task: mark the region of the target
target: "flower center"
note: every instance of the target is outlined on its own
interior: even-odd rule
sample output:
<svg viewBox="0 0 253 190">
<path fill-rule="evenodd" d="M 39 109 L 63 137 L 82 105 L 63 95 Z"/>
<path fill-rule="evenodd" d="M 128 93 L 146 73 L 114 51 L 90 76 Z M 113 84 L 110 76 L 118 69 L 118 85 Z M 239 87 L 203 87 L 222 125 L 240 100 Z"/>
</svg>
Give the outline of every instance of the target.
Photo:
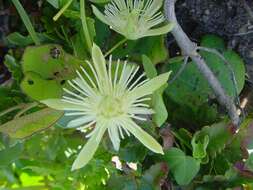
<svg viewBox="0 0 253 190">
<path fill-rule="evenodd" d="M 122 101 L 118 98 L 117 98 L 107 95 L 108 96 L 104 96 L 101 101 L 99 106 L 101 111 L 100 114 L 102 116 L 106 118 L 110 118 L 118 116 L 122 114 L 123 114 L 122 103 Z"/>
</svg>

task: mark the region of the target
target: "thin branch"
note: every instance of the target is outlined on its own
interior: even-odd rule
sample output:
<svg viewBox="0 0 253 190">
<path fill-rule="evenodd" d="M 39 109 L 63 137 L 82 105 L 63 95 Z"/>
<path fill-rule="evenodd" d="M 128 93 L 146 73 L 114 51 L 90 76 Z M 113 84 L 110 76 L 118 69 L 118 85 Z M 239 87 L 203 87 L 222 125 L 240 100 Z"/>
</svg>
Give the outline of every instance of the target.
<svg viewBox="0 0 253 190">
<path fill-rule="evenodd" d="M 80 13 L 82 25 L 83 30 L 86 42 L 89 52 L 91 52 L 93 44 L 92 39 L 89 32 L 87 20 L 86 15 L 86 7 L 85 0 L 80 0 Z"/>
<path fill-rule="evenodd" d="M 183 64 L 180 68 L 179 70 L 175 75 L 169 82 L 169 84 L 172 84 L 182 73 L 186 67 L 187 64 L 189 59 L 189 56 L 186 56 L 184 59 L 184 63 Z"/>
<path fill-rule="evenodd" d="M 197 67 L 200 72 L 201 72 L 208 82 L 220 104 L 226 108 L 232 122 L 235 126 L 239 126 L 240 120 L 239 116 L 237 113 L 237 109 L 232 99 L 225 92 L 220 83 L 214 74 L 207 65 L 203 58 L 201 56 L 197 51 L 197 45 L 190 40 L 181 27 L 178 23 L 175 12 L 175 4 L 176 0 L 165 0 L 165 5 L 164 7 L 167 20 L 174 23 L 175 25 L 174 30 L 173 28 L 172 33 L 182 51 L 182 52 L 185 56 L 189 56 Z"/>
<path fill-rule="evenodd" d="M 208 48 L 204 47 L 200 47 L 200 46 L 196 48 L 199 50 L 200 50 L 208 52 L 214 54 L 220 58 L 225 64 L 229 70 L 229 71 L 231 74 L 231 78 L 233 82 L 233 84 L 235 88 L 235 96 L 238 98 L 239 93 L 237 80 L 236 80 L 234 71 L 231 64 L 220 52 L 215 49 Z M 240 99 L 238 103 L 240 106 Z"/>
<path fill-rule="evenodd" d="M 246 32 L 233 34 L 233 36 L 241 36 L 246 35 L 253 34 L 253 30 L 249 30 L 251 31 Z"/>
<path fill-rule="evenodd" d="M 25 106 L 25 107 L 16 114 L 14 118 L 15 119 L 19 118 L 21 116 L 26 112 L 31 109 L 35 107 L 40 103 L 36 102 L 32 102 L 34 103 L 30 103 L 26 105 Z"/>
<path fill-rule="evenodd" d="M 109 56 L 113 51 L 126 42 L 128 40 L 125 38 L 123 39 L 113 46 L 110 50 L 105 53 L 105 57 Z"/>
<path fill-rule="evenodd" d="M 1 113 L 0 111 L 0 117 L 11 112 L 15 111 L 16 110 L 23 109 L 25 106 L 26 105 L 22 103 L 22 104 L 17 105 L 15 106 L 2 111 Z"/>
<path fill-rule="evenodd" d="M 196 48 L 199 50 L 205 51 L 216 55 L 225 63 L 225 64 L 229 70 L 229 71 L 231 75 L 231 77 L 235 90 L 236 104 L 237 106 L 240 110 L 242 114 L 242 117 L 245 118 L 245 113 L 243 109 L 242 109 L 240 105 L 241 105 L 240 100 L 239 94 L 238 85 L 237 81 L 235 77 L 235 73 L 230 62 L 218 51 L 215 49 L 203 47 L 200 46 Z"/>
<path fill-rule="evenodd" d="M 253 12 L 251 8 L 246 1 L 247 0 L 242 0 L 244 7 L 249 15 L 250 16 L 250 20 L 253 21 Z"/>
</svg>

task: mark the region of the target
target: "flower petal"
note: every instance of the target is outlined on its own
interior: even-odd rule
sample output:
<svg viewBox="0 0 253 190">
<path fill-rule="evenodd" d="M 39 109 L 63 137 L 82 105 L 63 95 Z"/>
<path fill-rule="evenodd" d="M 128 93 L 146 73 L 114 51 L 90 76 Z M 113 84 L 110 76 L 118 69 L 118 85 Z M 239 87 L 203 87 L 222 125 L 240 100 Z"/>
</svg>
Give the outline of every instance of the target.
<svg viewBox="0 0 253 190">
<path fill-rule="evenodd" d="M 40 102 L 47 105 L 47 106 L 57 110 L 81 110 L 79 111 L 85 110 L 85 107 L 83 105 L 79 105 L 66 102 L 60 99 L 45 99 L 47 100 L 43 100 Z"/>
<path fill-rule="evenodd" d="M 159 35 L 166 34 L 172 30 L 174 26 L 174 23 L 169 23 L 165 25 L 164 26 L 153 29 L 148 30 L 144 35 L 144 37 L 149 36 L 154 36 Z"/>
<path fill-rule="evenodd" d="M 150 135 L 146 132 L 133 121 L 131 119 L 127 119 L 125 123 L 124 121 L 124 127 L 138 139 L 144 145 L 149 149 L 156 153 L 164 154 L 163 150 L 160 144 Z"/>
<path fill-rule="evenodd" d="M 108 89 L 109 81 L 106 66 L 106 61 L 102 52 L 101 53 L 101 49 L 95 44 L 93 44 L 92 51 L 92 58 L 94 65 L 96 71 L 98 75 L 98 79 L 102 86 L 107 85 L 103 88 L 105 89 Z"/>
<path fill-rule="evenodd" d="M 172 72 L 169 72 L 162 74 L 154 78 L 153 78 L 149 81 L 145 83 L 141 86 L 136 88 L 131 91 L 130 91 L 129 95 L 129 99 L 130 101 L 135 100 L 147 95 L 151 94 L 165 84 L 166 84 L 171 73 Z"/>
<path fill-rule="evenodd" d="M 110 25 L 110 24 L 107 19 L 104 15 L 104 14 L 99 11 L 96 7 L 92 5 L 92 8 L 93 12 L 98 19 L 104 23 L 108 25 Z"/>
<path fill-rule="evenodd" d="M 78 169 L 82 168 L 83 167 L 91 160 L 95 153 L 98 147 L 104 133 L 106 129 L 107 128 L 103 125 L 97 125 L 95 129 L 93 130 L 96 130 L 88 141 L 84 146 L 78 155 L 72 166 L 72 171 Z"/>
<path fill-rule="evenodd" d="M 80 126 L 92 121 L 96 119 L 95 118 L 94 116 L 87 115 L 89 116 L 85 116 L 79 117 L 78 118 L 71 121 L 67 124 L 67 128 L 71 128 L 80 127 Z"/>
<path fill-rule="evenodd" d="M 115 151 L 118 151 L 120 146 L 120 141 L 118 127 L 115 125 L 111 125 L 108 129 L 109 136 L 112 143 Z"/>
</svg>

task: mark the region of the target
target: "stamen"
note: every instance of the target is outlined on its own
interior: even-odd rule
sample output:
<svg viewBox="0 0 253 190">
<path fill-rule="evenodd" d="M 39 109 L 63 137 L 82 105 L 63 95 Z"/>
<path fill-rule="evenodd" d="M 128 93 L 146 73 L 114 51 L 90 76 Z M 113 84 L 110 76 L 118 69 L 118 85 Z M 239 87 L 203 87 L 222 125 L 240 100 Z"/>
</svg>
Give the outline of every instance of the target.
<svg viewBox="0 0 253 190">
<path fill-rule="evenodd" d="M 128 88 L 129 91 L 132 90 L 133 87 L 145 76 L 145 73 L 143 73 L 143 74 L 139 76 L 135 82 Z"/>
<path fill-rule="evenodd" d="M 149 81 L 151 79 L 145 79 L 145 80 L 138 84 L 133 88 L 133 90 L 143 85 Z"/>
<path fill-rule="evenodd" d="M 82 97 L 83 96 L 77 95 L 78 94 L 72 92 L 69 90 L 65 88 L 63 88 L 64 91 L 69 94 L 73 96 L 82 100 L 86 100 L 86 98 Z"/>
<path fill-rule="evenodd" d="M 148 9 L 150 9 L 153 2 L 153 0 L 148 0 L 145 5 L 143 9 L 145 11 Z"/>
<path fill-rule="evenodd" d="M 140 103 L 136 103 L 138 104 L 132 104 L 131 108 L 132 107 L 145 107 L 149 108 L 150 106 L 146 104 Z"/>
<path fill-rule="evenodd" d="M 80 78 L 73 79 L 72 82 L 81 89 L 87 94 L 89 95 L 87 96 L 94 96 L 96 95 L 94 91 L 92 89 L 84 79 L 79 77 Z M 78 75 L 80 74 L 78 71 Z"/>
<path fill-rule="evenodd" d="M 112 86 L 113 88 L 112 83 L 112 55 L 110 55 L 109 60 L 109 70 L 108 68 L 109 76 L 109 80 L 110 88 L 112 91 Z"/>
<path fill-rule="evenodd" d="M 130 117 L 135 119 L 137 120 L 144 121 L 148 121 L 146 120 L 148 119 L 144 118 L 134 115 L 130 115 Z"/>
<path fill-rule="evenodd" d="M 95 129 L 94 129 L 84 137 L 89 138 L 95 133 Z"/>
<path fill-rule="evenodd" d="M 119 80 L 118 84 L 121 84 L 124 77 L 126 73 L 125 74 L 126 66 L 127 61 L 125 61 L 123 67 L 121 74 L 120 80 Z"/>
<path fill-rule="evenodd" d="M 124 80 L 123 79 L 123 84 L 122 84 L 124 88 L 127 86 L 128 81 L 132 74 L 134 70 L 134 66 L 132 66 L 130 72 L 129 70 L 128 76 L 127 74 Z"/>
<path fill-rule="evenodd" d="M 86 96 L 89 96 L 86 92 L 78 88 L 70 81 L 68 81 L 69 85 L 82 94 Z"/>
<path fill-rule="evenodd" d="M 90 82 L 94 88 L 98 88 L 97 87 L 93 81 L 90 76 L 82 66 L 80 66 L 81 69 Z"/>
<path fill-rule="evenodd" d="M 85 105 L 71 101 L 72 100 L 62 99 L 63 102 L 66 102 L 71 104 L 80 106 L 81 105 L 85 106 Z M 82 107 L 84 108 L 80 109 L 80 111 L 90 111 L 90 108 L 86 107 Z M 72 109 L 70 110 L 76 110 L 74 109 L 76 108 Z M 64 110 L 65 110 L 65 109 L 64 108 Z M 78 110 L 77 109 L 77 111 L 78 111 Z"/>
<path fill-rule="evenodd" d="M 118 58 L 115 74 L 114 79 L 114 88 L 115 88 L 117 83 L 118 73 L 120 61 Z"/>
<path fill-rule="evenodd" d="M 137 66 L 137 67 L 134 72 L 133 72 L 131 76 L 128 80 L 125 86 L 127 87 L 134 77 L 138 71 L 139 70 L 139 66 Z"/>
<path fill-rule="evenodd" d="M 121 127 L 119 125 L 118 128 L 120 135 L 121 138 L 124 139 L 124 135 Z"/>
<path fill-rule="evenodd" d="M 84 104 L 84 101 L 72 98 L 67 96 L 63 96 L 62 99 L 64 99 L 74 102 L 78 104 Z"/>
<path fill-rule="evenodd" d="M 141 98 L 135 101 L 134 103 L 138 103 L 146 101 L 150 101 L 152 99 L 149 97 L 145 98 Z"/>
<path fill-rule="evenodd" d="M 140 115 L 149 115 L 154 114 L 154 111 L 152 109 L 142 108 L 132 108 L 127 112 L 131 115 L 137 115 L 135 114 Z"/>
<path fill-rule="evenodd" d="M 89 61 L 86 61 L 92 71 L 93 74 L 98 85 L 98 88 L 101 89 L 101 85 L 96 72 L 94 69 L 94 68 Z"/>
</svg>

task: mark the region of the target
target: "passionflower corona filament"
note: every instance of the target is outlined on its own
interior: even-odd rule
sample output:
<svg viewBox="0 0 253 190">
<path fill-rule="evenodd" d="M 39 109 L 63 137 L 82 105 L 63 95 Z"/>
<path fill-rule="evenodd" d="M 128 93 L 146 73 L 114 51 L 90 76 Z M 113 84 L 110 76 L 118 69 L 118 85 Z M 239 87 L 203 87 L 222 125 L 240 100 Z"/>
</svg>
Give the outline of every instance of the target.
<svg viewBox="0 0 253 190">
<path fill-rule="evenodd" d="M 113 0 L 105 6 L 104 14 L 99 11 L 95 6 L 92 7 L 94 13 L 101 21 L 110 26 L 114 30 L 119 33 L 123 35 L 130 40 L 135 40 L 147 36 L 152 36 L 164 34 L 168 33 L 173 27 L 172 23 L 165 24 L 165 25 L 153 28 L 163 23 L 165 19 L 161 12 L 159 10 L 163 4 L 163 0 Z"/>
<path fill-rule="evenodd" d="M 113 65 L 111 57 L 107 65 L 105 59 L 99 47 L 93 44 L 92 53 L 92 63 L 87 61 L 91 75 L 85 69 L 81 67 L 81 72 L 77 71 L 78 77 L 68 82 L 70 88 L 64 89 L 65 95 L 60 99 L 49 99 L 41 102 L 55 109 L 67 111 L 65 116 L 74 116 L 78 117 L 68 123 L 68 127 L 75 128 L 88 133 L 87 137 L 89 137 L 88 141 L 81 151 L 73 164 L 72 169 L 77 169 L 86 165 L 93 156 L 105 132 L 107 131 L 115 150 L 119 150 L 120 144 L 120 140 L 126 136 L 132 134 L 148 148 L 154 152 L 163 154 L 163 150 L 159 143 L 134 122 L 137 120 L 145 120 L 145 116 L 153 113 L 146 102 L 150 99 L 147 97 L 167 82 L 169 74 L 168 72 L 150 80 L 144 79 L 145 73 L 136 77 L 139 67 L 125 62 L 123 65 L 120 61 Z"/>
</svg>

